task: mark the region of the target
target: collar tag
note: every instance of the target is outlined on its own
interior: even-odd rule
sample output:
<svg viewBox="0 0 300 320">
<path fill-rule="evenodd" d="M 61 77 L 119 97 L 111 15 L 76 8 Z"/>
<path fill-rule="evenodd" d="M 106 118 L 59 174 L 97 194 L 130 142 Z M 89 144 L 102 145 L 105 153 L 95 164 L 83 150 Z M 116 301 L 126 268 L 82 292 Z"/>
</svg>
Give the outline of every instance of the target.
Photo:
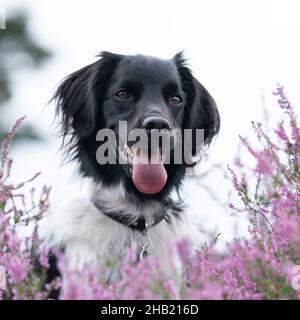
<svg viewBox="0 0 300 320">
<path fill-rule="evenodd" d="M 146 228 L 143 233 L 138 237 L 137 242 L 138 246 L 137 255 L 137 261 L 140 261 L 148 255 L 148 251 L 147 250 L 150 245 L 149 237 L 148 236 Z"/>
<path fill-rule="evenodd" d="M 147 249 L 149 246 L 149 244 L 142 246 L 138 255 L 138 261 L 140 261 L 148 255 Z"/>
</svg>

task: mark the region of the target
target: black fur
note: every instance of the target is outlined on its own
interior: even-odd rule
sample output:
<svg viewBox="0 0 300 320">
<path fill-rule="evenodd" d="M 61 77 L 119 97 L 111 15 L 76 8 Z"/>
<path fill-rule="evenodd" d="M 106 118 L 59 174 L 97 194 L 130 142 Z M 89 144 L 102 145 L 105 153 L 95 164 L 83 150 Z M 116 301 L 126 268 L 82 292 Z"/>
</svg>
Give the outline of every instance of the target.
<svg viewBox="0 0 300 320">
<path fill-rule="evenodd" d="M 47 291 L 47 298 L 50 299 L 55 299 L 55 300 L 59 298 L 60 290 L 60 288 L 55 288 L 53 285 L 56 280 L 61 276 L 57 263 L 57 259 L 56 254 L 50 251 L 48 255 L 48 263 L 49 265 L 44 276 L 43 272 L 45 271 L 44 267 L 40 264 L 39 257 L 40 256 L 36 256 L 34 259 L 34 271 L 37 276 L 42 277 L 47 276 L 44 279 L 43 285 L 42 289 L 46 291 Z M 46 284 L 51 284 L 51 288 L 50 289 L 46 289 Z M 64 253 L 64 248 L 60 248 L 59 251 L 60 253 Z"/>
<path fill-rule="evenodd" d="M 168 175 L 168 179 L 164 188 L 158 193 L 154 195 L 146 195 L 139 192 L 135 187 L 125 165 L 115 164 L 99 165 L 96 160 L 96 151 L 101 142 L 96 142 L 96 133 L 103 128 L 111 128 L 117 131 L 117 124 L 119 120 L 128 120 L 128 129 L 141 127 L 142 121 L 146 115 L 157 114 L 168 119 L 174 128 L 189 129 L 205 129 L 205 143 L 209 144 L 214 136 L 218 133 L 220 125 L 220 118 L 215 102 L 208 92 L 193 76 L 186 64 L 182 53 L 176 54 L 172 60 L 166 60 L 140 55 L 128 56 L 104 52 L 99 55 L 99 60 L 69 75 L 60 85 L 54 97 L 57 104 L 57 113 L 64 142 L 63 147 L 68 159 L 79 161 L 81 174 L 109 186 L 116 184 L 123 180 L 129 196 L 138 201 L 143 201 L 153 198 L 160 200 L 166 199 L 172 187 L 178 189 L 186 168 L 187 164 L 177 165 L 173 164 L 165 165 Z M 175 92 L 180 94 L 184 98 L 182 106 L 169 106 L 167 102 L 167 96 Z M 129 101 L 118 101 L 114 96 L 118 89 L 125 87 L 131 93 L 133 98 Z M 193 142 L 192 157 L 196 154 L 197 146 Z"/>
</svg>

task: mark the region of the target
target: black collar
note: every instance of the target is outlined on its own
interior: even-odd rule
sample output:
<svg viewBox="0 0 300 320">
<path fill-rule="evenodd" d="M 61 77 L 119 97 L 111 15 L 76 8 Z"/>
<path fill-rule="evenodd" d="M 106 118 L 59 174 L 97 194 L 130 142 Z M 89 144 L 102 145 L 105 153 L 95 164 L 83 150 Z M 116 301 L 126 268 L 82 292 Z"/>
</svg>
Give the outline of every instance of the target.
<svg viewBox="0 0 300 320">
<path fill-rule="evenodd" d="M 121 224 L 126 226 L 134 230 L 140 231 L 141 233 L 145 234 L 149 228 L 153 227 L 159 223 L 163 220 L 166 220 L 169 224 L 170 220 L 169 216 L 165 210 L 161 210 L 165 212 L 160 212 L 156 213 L 151 217 L 152 219 L 151 223 L 148 222 L 144 216 L 140 216 L 136 217 L 129 213 L 127 213 L 123 210 L 116 211 L 108 206 L 106 201 L 95 198 L 92 201 L 93 205 L 106 216 Z"/>
</svg>

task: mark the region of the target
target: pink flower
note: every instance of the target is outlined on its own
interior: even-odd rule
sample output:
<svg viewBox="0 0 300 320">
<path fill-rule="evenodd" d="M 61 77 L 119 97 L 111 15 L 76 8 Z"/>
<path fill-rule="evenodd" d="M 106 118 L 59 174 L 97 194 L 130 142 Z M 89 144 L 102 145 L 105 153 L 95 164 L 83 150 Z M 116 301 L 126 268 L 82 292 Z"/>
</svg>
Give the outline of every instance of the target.
<svg viewBox="0 0 300 320">
<path fill-rule="evenodd" d="M 10 289 L 7 293 L 11 299 L 45 299 L 53 288 L 58 289 L 62 288 L 60 299 L 251 299 L 293 299 L 300 298 L 300 294 L 292 288 L 292 267 L 300 261 L 300 194 L 299 190 L 300 180 L 299 170 L 300 166 L 300 130 L 295 113 L 281 86 L 277 87 L 275 95 L 287 121 L 278 125 L 271 135 L 266 134 L 261 123 L 252 123 L 258 144 L 250 143 L 246 138 L 241 138 L 243 145 L 254 158 L 256 163 L 253 170 L 238 157 L 236 172 L 228 167 L 232 180 L 232 184 L 240 199 L 239 206 L 229 202 L 228 207 L 249 216 L 249 235 L 247 239 L 239 238 L 229 244 L 226 252 L 219 253 L 214 246 L 221 235 L 213 238 L 210 242 L 195 250 L 187 238 L 181 239 L 170 246 L 169 255 L 179 257 L 183 267 L 180 277 L 164 272 L 163 260 L 150 256 L 138 261 L 135 247 L 129 248 L 120 270 L 120 278 L 112 283 L 105 283 L 105 270 L 96 270 L 87 265 L 80 271 L 71 270 L 64 254 L 57 254 L 58 265 L 62 275 L 53 282 L 43 286 L 42 275 L 48 267 L 48 249 L 37 236 L 37 226 L 30 237 L 21 237 L 18 231 L 21 224 L 28 220 L 33 225 L 48 208 L 50 188 L 45 187 L 40 198 L 34 201 L 34 188 L 29 196 L 22 191 L 25 183 L 7 184 L 7 177 L 11 178 L 12 162 L 9 156 L 9 149 L 16 130 L 22 120 L 18 121 L 12 128 L 1 149 L 2 153 L 0 172 L 0 266 L 5 268 L 5 279 Z M 34 266 L 34 257 L 38 257 L 42 270 L 40 274 L 36 272 Z M 30 212 L 26 206 L 28 196 L 34 203 Z M 13 192 L 18 188 L 18 194 Z"/>
</svg>

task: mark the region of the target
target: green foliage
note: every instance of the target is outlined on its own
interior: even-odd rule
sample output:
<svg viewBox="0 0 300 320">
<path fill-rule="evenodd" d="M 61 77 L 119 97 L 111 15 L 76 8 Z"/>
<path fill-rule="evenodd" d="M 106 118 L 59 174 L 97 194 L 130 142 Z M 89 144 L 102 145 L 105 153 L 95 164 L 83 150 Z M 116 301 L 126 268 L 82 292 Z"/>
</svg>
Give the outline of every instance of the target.
<svg viewBox="0 0 300 320">
<path fill-rule="evenodd" d="M 7 128 L 5 118 L 2 107 L 6 104 L 13 95 L 12 88 L 13 77 L 19 70 L 28 68 L 33 69 L 40 67 L 50 56 L 50 53 L 44 48 L 38 44 L 32 35 L 30 30 L 28 17 L 25 13 L 21 11 L 7 18 L 6 25 L 6 29 L 0 31 L 0 143 L 7 134 Z M 16 138 L 36 139 L 39 137 L 31 126 L 25 126 Z"/>
</svg>

